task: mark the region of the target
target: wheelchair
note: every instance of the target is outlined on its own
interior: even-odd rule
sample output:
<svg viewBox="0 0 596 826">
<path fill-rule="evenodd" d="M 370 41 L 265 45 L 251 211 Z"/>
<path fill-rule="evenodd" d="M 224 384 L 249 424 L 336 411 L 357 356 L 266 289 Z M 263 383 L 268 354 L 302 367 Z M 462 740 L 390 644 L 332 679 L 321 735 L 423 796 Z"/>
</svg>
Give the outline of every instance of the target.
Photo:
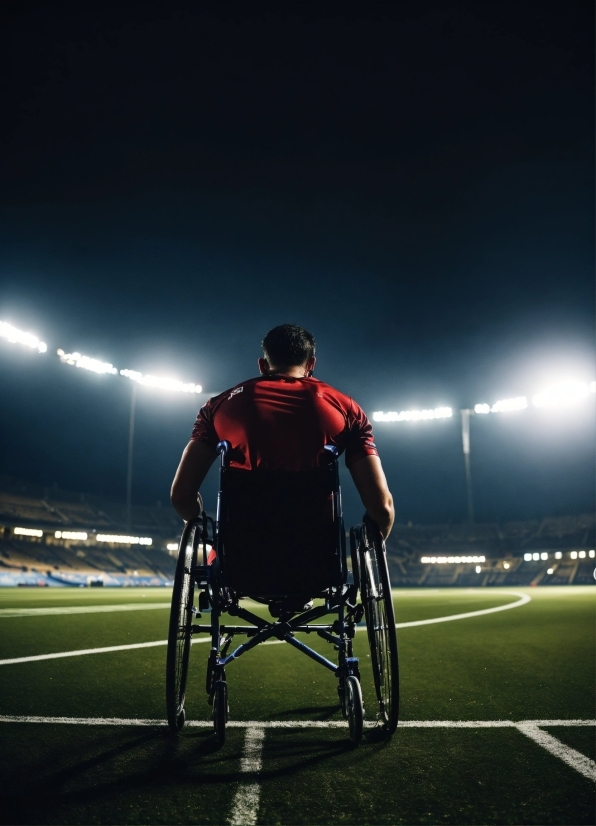
<svg viewBox="0 0 596 826">
<path fill-rule="evenodd" d="M 166 664 L 166 699 L 168 726 L 177 734 L 185 725 L 185 695 L 193 636 L 207 633 L 211 638 L 205 686 L 218 745 L 224 745 L 228 712 L 226 668 L 252 648 L 271 639 L 284 641 L 332 672 L 337 679 L 337 690 L 343 718 L 347 720 L 351 742 L 358 745 L 363 735 L 364 711 L 358 658 L 353 655 L 353 642 L 358 626 L 366 625 L 378 709 L 377 726 L 390 738 L 398 724 L 399 688 L 398 653 L 393 604 L 384 543 L 378 527 L 368 516 L 350 531 L 351 572 L 347 565 L 346 538 L 342 516 L 337 447 L 326 445 L 321 467 L 305 472 L 251 471 L 230 467 L 231 445 L 220 441 L 220 480 L 215 521 L 204 512 L 185 526 L 180 543 L 172 596 Z M 334 647 L 337 662 L 331 661 L 296 637 L 315 633 Z M 271 621 L 262 618 L 241 605 L 242 597 L 268 605 Z M 224 614 L 246 622 L 240 625 L 222 624 Z M 234 637 L 248 638 L 230 652 Z M 209 624 L 198 623 L 204 613 L 210 620 Z"/>
</svg>

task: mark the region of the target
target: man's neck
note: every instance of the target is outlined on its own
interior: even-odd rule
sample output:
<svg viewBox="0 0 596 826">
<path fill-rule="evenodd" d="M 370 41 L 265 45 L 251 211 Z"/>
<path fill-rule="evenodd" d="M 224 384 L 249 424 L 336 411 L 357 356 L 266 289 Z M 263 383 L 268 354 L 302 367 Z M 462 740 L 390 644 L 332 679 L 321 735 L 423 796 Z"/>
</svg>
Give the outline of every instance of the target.
<svg viewBox="0 0 596 826">
<path fill-rule="evenodd" d="M 286 367 L 271 367 L 270 374 L 271 375 L 292 377 L 295 378 L 306 378 L 307 373 L 305 365 L 296 365 L 298 366 Z"/>
</svg>

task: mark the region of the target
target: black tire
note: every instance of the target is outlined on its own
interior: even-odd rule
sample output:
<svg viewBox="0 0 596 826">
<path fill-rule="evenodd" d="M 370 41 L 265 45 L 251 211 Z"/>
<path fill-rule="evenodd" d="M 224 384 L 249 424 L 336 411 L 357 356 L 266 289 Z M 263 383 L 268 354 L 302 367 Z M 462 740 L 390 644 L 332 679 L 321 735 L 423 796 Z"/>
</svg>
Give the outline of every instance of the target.
<svg viewBox="0 0 596 826">
<path fill-rule="evenodd" d="M 213 718 L 215 734 L 220 748 L 225 743 L 227 716 L 228 716 L 227 685 L 226 681 L 218 680 L 215 684 L 213 708 Z"/>
<path fill-rule="evenodd" d="M 348 708 L 346 698 L 346 681 L 345 677 L 340 677 L 337 688 L 340 702 L 342 716 L 344 720 L 348 720 Z"/>
<path fill-rule="evenodd" d="M 200 529 L 199 521 L 192 521 L 186 525 L 181 539 L 172 595 L 166 665 L 166 703 L 168 724 L 172 732 L 176 733 L 182 729 L 185 721 L 184 702 L 192 637 L 193 603 L 195 581 L 194 578 Z"/>
<path fill-rule="evenodd" d="M 358 745 L 362 741 L 364 712 L 361 687 L 357 677 L 351 675 L 346 678 L 345 683 L 346 708 L 349 726 L 350 738 L 354 745 Z"/>
<path fill-rule="evenodd" d="M 389 735 L 393 734 L 397 728 L 399 712 L 399 671 L 397 638 L 393 602 L 384 542 L 376 524 L 367 520 L 363 528 L 360 546 L 360 583 L 370 649 L 374 681 L 380 716 L 383 726 Z"/>
</svg>

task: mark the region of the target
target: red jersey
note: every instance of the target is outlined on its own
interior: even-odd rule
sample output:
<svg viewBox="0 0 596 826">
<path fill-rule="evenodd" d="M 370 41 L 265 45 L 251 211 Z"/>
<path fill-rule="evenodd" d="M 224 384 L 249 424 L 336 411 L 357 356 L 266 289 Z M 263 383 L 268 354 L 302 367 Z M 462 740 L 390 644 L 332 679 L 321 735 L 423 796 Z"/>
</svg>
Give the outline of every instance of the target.
<svg viewBox="0 0 596 826">
<path fill-rule="evenodd" d="M 337 447 L 340 454 L 345 452 L 347 468 L 363 456 L 379 454 L 373 440 L 371 425 L 363 410 L 349 397 L 315 378 L 274 375 L 250 379 L 209 400 L 200 410 L 190 439 L 201 441 L 215 449 L 218 441 L 225 440 L 231 443 L 230 466 L 250 470 L 256 469 L 298 471 L 316 468 L 325 445 L 331 444 Z"/>
</svg>

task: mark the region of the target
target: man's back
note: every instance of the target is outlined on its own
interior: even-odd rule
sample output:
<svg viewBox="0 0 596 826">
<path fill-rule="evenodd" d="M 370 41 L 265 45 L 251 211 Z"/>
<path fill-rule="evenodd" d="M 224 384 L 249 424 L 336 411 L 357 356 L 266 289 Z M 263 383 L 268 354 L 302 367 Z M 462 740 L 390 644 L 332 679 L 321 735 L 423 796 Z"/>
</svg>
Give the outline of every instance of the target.
<svg viewBox="0 0 596 826">
<path fill-rule="evenodd" d="M 219 440 L 228 440 L 232 446 L 231 466 L 248 470 L 256 469 L 298 471 L 318 467 L 325 444 L 336 445 L 340 454 L 346 451 L 346 463 L 348 467 L 355 461 L 367 455 L 378 455 L 373 439 L 371 425 L 361 408 L 349 397 L 315 378 L 274 375 L 250 379 L 210 400 L 199 412 L 191 438 L 214 448 Z"/>
</svg>

